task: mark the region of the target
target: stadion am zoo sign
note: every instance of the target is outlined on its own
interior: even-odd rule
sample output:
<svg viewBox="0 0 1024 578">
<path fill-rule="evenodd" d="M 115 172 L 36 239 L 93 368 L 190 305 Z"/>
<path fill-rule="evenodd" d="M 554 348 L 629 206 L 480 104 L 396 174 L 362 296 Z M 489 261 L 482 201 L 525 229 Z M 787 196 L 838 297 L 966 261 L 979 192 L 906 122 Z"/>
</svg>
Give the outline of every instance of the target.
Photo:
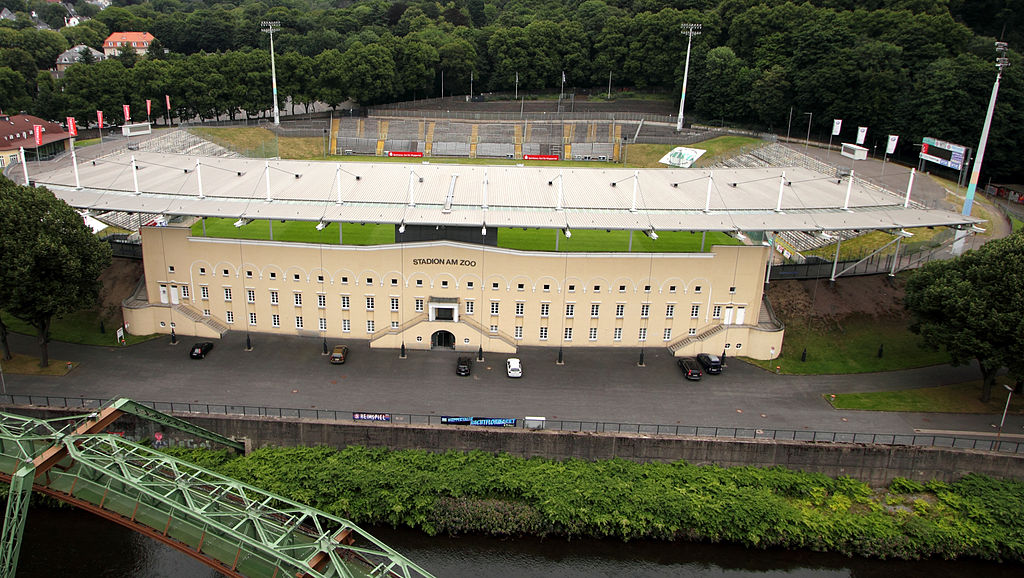
<svg viewBox="0 0 1024 578">
<path fill-rule="evenodd" d="M 682 147 L 676 147 L 660 159 L 660 163 L 682 168 L 690 168 L 696 160 L 706 152 L 705 150 Z"/>
</svg>

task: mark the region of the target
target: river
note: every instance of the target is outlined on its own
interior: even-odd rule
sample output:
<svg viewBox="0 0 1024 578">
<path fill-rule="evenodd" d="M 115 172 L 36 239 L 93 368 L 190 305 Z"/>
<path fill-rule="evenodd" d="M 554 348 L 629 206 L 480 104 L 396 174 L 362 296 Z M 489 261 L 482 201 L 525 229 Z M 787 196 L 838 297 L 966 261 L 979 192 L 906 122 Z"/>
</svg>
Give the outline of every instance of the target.
<svg viewBox="0 0 1024 578">
<path fill-rule="evenodd" d="M 1024 574 L 1024 567 L 974 561 L 940 561 L 908 562 L 855 559 L 809 552 L 747 550 L 737 546 L 643 541 L 627 543 L 594 540 L 530 539 L 503 540 L 474 536 L 432 538 L 416 531 L 372 528 L 374 535 L 439 577 L 499 575 L 518 578 L 542 577 L 579 578 L 622 576 L 642 578 L 671 577 L 723 577 L 874 578 L 932 578 L 978 576 L 987 578 L 1018 577 Z M 113 523 L 76 510 L 33 508 L 28 517 L 17 576 L 23 578 L 70 576 L 116 578 L 216 578 L 219 574 L 184 554 Z"/>
</svg>

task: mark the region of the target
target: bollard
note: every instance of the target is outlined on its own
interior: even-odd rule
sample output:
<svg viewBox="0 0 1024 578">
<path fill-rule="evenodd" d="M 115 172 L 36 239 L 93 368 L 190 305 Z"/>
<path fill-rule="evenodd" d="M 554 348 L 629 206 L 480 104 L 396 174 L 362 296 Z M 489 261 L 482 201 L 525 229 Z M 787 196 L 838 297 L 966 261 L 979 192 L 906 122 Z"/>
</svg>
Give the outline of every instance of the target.
<svg viewBox="0 0 1024 578">
<path fill-rule="evenodd" d="M 805 362 L 806 360 L 807 354 L 807 350 L 808 349 L 804 348 L 801 355 L 801 362 Z"/>
</svg>

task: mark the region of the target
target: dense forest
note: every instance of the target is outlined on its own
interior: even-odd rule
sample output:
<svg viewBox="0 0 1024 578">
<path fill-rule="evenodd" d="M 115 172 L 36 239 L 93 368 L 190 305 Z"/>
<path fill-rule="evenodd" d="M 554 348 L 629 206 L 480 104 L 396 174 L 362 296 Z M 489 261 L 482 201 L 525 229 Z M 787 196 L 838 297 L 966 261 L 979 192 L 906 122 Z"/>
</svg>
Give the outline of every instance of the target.
<svg viewBox="0 0 1024 578">
<path fill-rule="evenodd" d="M 792 117 L 793 134 L 802 134 L 810 118 L 816 134 L 826 135 L 834 117 L 844 119 L 844 126 L 869 126 L 869 140 L 884 143 L 885 134 L 901 134 L 901 147 L 911 147 L 925 135 L 976 147 L 996 72 L 994 42 L 1000 38 L 1016 49 L 1022 35 L 1016 24 L 1024 12 L 1024 0 L 817 0 L 802 2 L 775 0 L 335 0 L 250 0 L 246 1 L 118 0 L 102 11 L 81 0 L 74 6 L 78 14 L 92 18 L 75 27 L 63 27 L 64 8 L 38 0 L 0 0 L 0 5 L 24 17 L 0 23 L 0 109 L 28 111 L 55 120 L 71 114 L 86 122 L 101 108 L 114 118 L 124 102 L 143 112 L 145 98 L 153 99 L 154 117 L 165 114 L 163 94 L 171 95 L 172 116 L 210 118 L 266 115 L 271 106 L 269 39 L 259 22 L 276 19 L 282 27 L 274 36 L 279 93 L 299 106 L 317 101 L 336 106 L 350 99 L 362 105 L 442 95 L 469 94 L 472 76 L 474 92 L 511 92 L 518 85 L 520 92 L 559 91 L 564 70 L 567 91 L 602 95 L 608 87 L 679 96 L 687 44 L 681 23 L 701 23 L 701 34 L 693 38 L 687 103 L 688 119 L 785 133 Z M 1024 113 L 1024 76 L 1018 53 L 1010 51 L 1011 65 L 1004 74 L 987 154 L 986 171 L 996 181 L 1019 180 L 1024 162 L 1013 148 Z M 126 54 L 107 61 L 72 66 L 59 81 L 49 75 L 57 54 L 79 43 L 98 48 L 111 31 L 149 31 L 157 38 L 147 58 Z M 31 11 L 58 31 L 37 29 L 26 15 Z"/>
</svg>

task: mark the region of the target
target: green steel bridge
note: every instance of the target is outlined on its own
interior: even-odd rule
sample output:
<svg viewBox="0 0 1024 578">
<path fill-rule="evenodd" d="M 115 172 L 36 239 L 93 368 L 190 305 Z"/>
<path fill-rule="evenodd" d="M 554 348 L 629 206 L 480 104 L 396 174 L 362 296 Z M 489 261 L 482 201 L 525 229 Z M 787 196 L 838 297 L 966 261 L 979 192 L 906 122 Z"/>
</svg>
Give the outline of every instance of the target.
<svg viewBox="0 0 1024 578">
<path fill-rule="evenodd" d="M 120 399 L 91 414 L 45 420 L 0 412 L 0 478 L 11 483 L 0 544 L 0 572 L 3 578 L 14 578 L 31 494 L 34 490 L 103 517 L 176 548 L 227 576 L 306 577 L 431 577 L 429 573 L 350 522 L 215 473 L 114 435 L 102 433 L 122 414 L 132 414 L 244 452 L 243 444 L 129 400 Z"/>
</svg>

